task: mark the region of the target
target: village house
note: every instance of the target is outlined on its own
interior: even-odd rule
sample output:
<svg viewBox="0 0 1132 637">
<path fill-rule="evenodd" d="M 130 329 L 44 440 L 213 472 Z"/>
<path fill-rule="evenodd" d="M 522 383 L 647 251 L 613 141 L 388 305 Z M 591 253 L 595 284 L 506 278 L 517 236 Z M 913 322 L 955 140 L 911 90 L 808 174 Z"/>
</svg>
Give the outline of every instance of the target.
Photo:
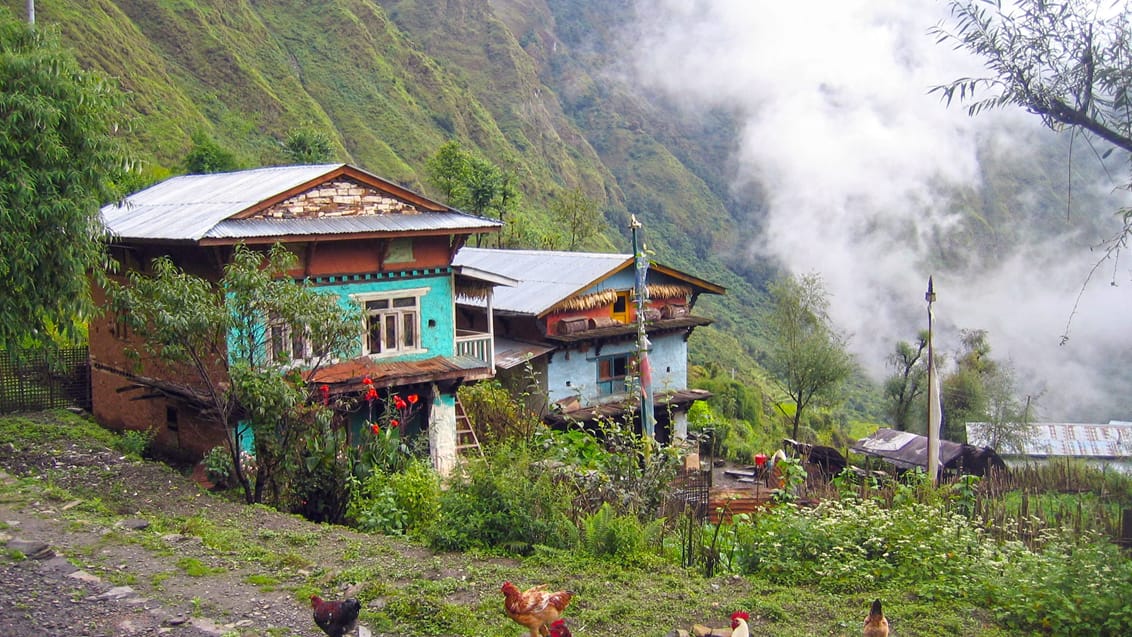
<svg viewBox="0 0 1132 637">
<path fill-rule="evenodd" d="M 973 444 L 1000 447 L 996 450 L 1008 467 L 1048 464 L 1057 461 L 1078 461 L 1095 468 L 1113 470 L 1132 475 L 1132 422 L 1112 421 L 1106 424 L 1080 423 L 1032 423 L 1011 434 L 1011 443 L 1000 444 L 992 439 L 995 429 L 986 423 L 974 422 L 966 423 L 967 438 Z"/>
<path fill-rule="evenodd" d="M 361 309 L 356 356 L 319 369 L 316 381 L 335 394 L 359 394 L 370 388 L 420 397 L 419 422 L 405 424 L 427 432 L 433 465 L 443 473 L 451 468 L 457 455 L 458 386 L 493 376 L 492 334 L 455 329 L 455 297 L 462 286 L 476 289 L 478 298 L 489 298 L 492 286 L 513 283 L 507 278 L 453 264 L 453 257 L 471 235 L 499 231 L 500 222 L 460 212 L 349 164 L 331 164 L 264 168 L 228 173 L 172 177 L 101 210 L 112 253 L 122 269 L 111 276 L 122 282 L 126 271 L 145 270 L 156 256 L 169 256 L 181 270 L 216 281 L 238 244 L 264 249 L 279 242 L 299 257 L 294 279 L 308 281 L 321 291 L 356 303 Z M 224 440 L 222 432 L 201 418 L 190 394 L 169 389 L 196 380 L 169 376 L 174 373 L 143 357 L 140 369 L 126 354 L 127 346 L 139 344 L 111 311 L 89 325 L 93 414 L 103 425 L 118 429 L 153 430 L 160 448 L 189 457 L 198 457 Z M 301 335 L 273 334 L 272 348 L 302 362 L 305 346 Z"/>
<path fill-rule="evenodd" d="M 454 266 L 491 272 L 516 280 L 515 286 L 497 288 L 493 297 L 457 297 L 457 329 L 494 333 L 496 371 L 503 384 L 535 401 L 530 405 L 551 425 L 629 416 L 640 431 L 639 399 L 634 390 L 637 379 L 638 321 L 637 302 L 638 272 L 633 255 L 593 253 L 463 248 L 455 255 Z M 650 263 L 643 274 L 646 303 L 643 320 L 648 342 L 647 353 L 656 439 L 664 444 L 687 436 L 687 410 L 694 401 L 709 398 L 710 392 L 687 388 L 687 340 L 696 327 L 711 324 L 710 319 L 692 314 L 697 300 L 701 294 L 725 294 L 723 287 L 657 263 Z M 537 391 L 527 390 L 535 382 Z"/>
</svg>

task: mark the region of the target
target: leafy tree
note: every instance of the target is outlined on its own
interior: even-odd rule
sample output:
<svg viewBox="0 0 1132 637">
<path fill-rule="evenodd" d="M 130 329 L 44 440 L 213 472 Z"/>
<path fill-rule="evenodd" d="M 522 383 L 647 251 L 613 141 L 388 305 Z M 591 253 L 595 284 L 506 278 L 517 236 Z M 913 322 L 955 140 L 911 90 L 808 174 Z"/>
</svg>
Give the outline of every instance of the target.
<svg viewBox="0 0 1132 637">
<path fill-rule="evenodd" d="M 768 368 L 781 388 L 794 403 L 793 415 L 787 414 L 792 419 L 792 437 L 796 439 L 804 410 L 813 403 L 833 402 L 836 398 L 837 390 L 849 376 L 852 370 L 852 361 L 845 349 L 844 337 L 835 330 L 828 314 L 828 299 L 820 277 L 815 274 L 808 274 L 799 279 L 789 276 L 776 280 L 770 287 L 772 306 L 768 329 Z"/>
<path fill-rule="evenodd" d="M 931 31 L 943 42 L 949 42 L 982 58 L 990 76 L 964 77 L 934 88 L 949 103 L 957 96 L 962 100 L 972 100 L 967 110 L 973 115 L 985 110 L 1010 105 L 1019 106 L 1039 116 L 1046 126 L 1056 131 L 1068 127 L 1100 138 L 1121 149 L 1132 151 L 1132 17 L 1120 4 L 1099 0 L 1019 0 L 1005 4 L 999 0 L 953 0 L 949 3 L 955 28 L 937 27 Z M 990 96 L 977 97 L 982 90 L 990 91 Z"/>
<path fill-rule="evenodd" d="M 457 141 L 448 141 L 426 163 L 426 170 L 430 183 L 444 194 L 448 204 L 480 216 L 497 218 L 506 225 L 510 214 L 516 210 L 520 199 L 514 176 L 511 172 L 502 170 L 496 165 L 463 149 Z M 497 246 L 503 247 L 503 233 L 499 234 Z M 481 245 L 483 235 L 477 235 L 477 246 Z"/>
<path fill-rule="evenodd" d="M 999 370 L 998 363 L 990 358 L 991 348 L 986 330 L 962 330 L 960 348 L 955 357 L 956 369 L 942 378 L 943 430 L 940 437 L 959 442 L 965 439 L 965 422 L 984 420 L 989 408 L 987 390 L 990 380 Z"/>
<path fill-rule="evenodd" d="M 283 145 L 286 156 L 293 164 L 316 164 L 325 163 L 331 160 L 333 156 L 333 147 L 329 136 L 319 130 L 311 128 L 299 128 L 289 132 L 286 140 Z"/>
<path fill-rule="evenodd" d="M 1024 402 L 1017 397 L 1014 370 L 1008 366 L 1000 366 L 987 377 L 985 385 L 987 402 L 986 418 L 973 427 L 987 441 L 989 446 L 999 451 L 1022 451 L 1032 436 L 1030 425 L 1033 421 L 1035 407 L 1033 399 L 1028 396 Z"/>
<path fill-rule="evenodd" d="M 467 180 L 467 171 L 470 155 L 457 141 L 451 140 L 442 145 L 433 156 L 426 161 L 426 171 L 428 180 L 432 186 L 438 189 L 450 205 L 456 205 L 456 201 L 462 196 L 462 192 Z"/>
<path fill-rule="evenodd" d="M 586 196 L 580 187 L 557 192 L 550 203 L 550 215 L 559 227 L 564 228 L 566 243 L 565 249 L 572 251 L 577 249 L 590 238 L 600 233 L 604 227 L 604 220 L 596 202 Z"/>
<path fill-rule="evenodd" d="M 1000 0 L 953 0 L 949 2 L 953 24 L 931 29 L 941 43 L 948 42 L 981 58 L 989 74 L 981 77 L 963 77 L 933 88 L 949 105 L 955 98 L 968 102 L 968 112 L 973 115 L 1009 105 L 1021 107 L 1040 117 L 1043 124 L 1055 132 L 1067 129 L 1082 135 L 1092 147 L 1095 138 L 1112 146 L 1092 149 L 1102 160 L 1116 148 L 1132 154 L 1132 16 L 1125 3 L 1102 0 L 1021 0 L 1005 3 Z M 1132 207 L 1120 210 L 1124 226 L 1109 242 L 1095 269 L 1127 247 L 1132 231 Z M 1068 328 L 1061 341 L 1068 341 Z"/>
<path fill-rule="evenodd" d="M 8 8 L 0 7 L 0 233 L 4 242 L 0 264 L 0 347 L 46 342 L 54 331 L 74 337 L 76 324 L 93 311 L 87 274 L 104 271 L 99 208 L 121 194 L 120 185 L 133 164 L 120 137 L 124 122 L 122 93 L 102 76 L 81 70 L 72 53 L 60 44 L 57 32 L 42 27 L 34 28 L 15 18 Z"/>
<path fill-rule="evenodd" d="M 247 502 L 262 502 L 264 487 L 277 491 L 283 461 L 301 444 L 302 434 L 328 423 L 328 409 L 308 399 L 307 382 L 324 359 L 347 354 L 356 341 L 358 318 L 355 310 L 344 310 L 333 296 L 320 293 L 285 276 L 296 257 L 278 244 L 266 256 L 240 245 L 217 283 L 185 272 L 166 256 L 153 260 L 151 275 L 136 271 L 128 273 L 128 285 L 115 285 L 109 290 L 111 302 L 145 344 L 148 354 L 186 372 L 186 383 L 178 388 L 181 394 L 203 397 L 209 408 L 202 412 L 225 431 L 227 447 Z M 256 448 L 257 474 L 253 484 L 242 467 L 240 420 L 251 419 Z M 312 363 L 298 371 L 281 344 L 304 342 Z"/>
<path fill-rule="evenodd" d="M 894 428 L 901 431 L 908 431 L 914 405 L 919 397 L 923 395 L 927 387 L 927 331 L 919 333 L 915 345 L 902 340 L 896 344 L 894 352 L 888 356 L 888 365 L 894 369 L 894 373 L 886 381 L 884 387 L 885 398 L 889 403 L 890 414 Z"/>
<path fill-rule="evenodd" d="M 184 160 L 184 167 L 189 174 L 204 174 L 226 172 L 235 170 L 239 168 L 239 164 L 234 154 L 221 146 L 213 139 L 206 134 L 198 132 L 192 136 L 193 145 Z"/>
</svg>

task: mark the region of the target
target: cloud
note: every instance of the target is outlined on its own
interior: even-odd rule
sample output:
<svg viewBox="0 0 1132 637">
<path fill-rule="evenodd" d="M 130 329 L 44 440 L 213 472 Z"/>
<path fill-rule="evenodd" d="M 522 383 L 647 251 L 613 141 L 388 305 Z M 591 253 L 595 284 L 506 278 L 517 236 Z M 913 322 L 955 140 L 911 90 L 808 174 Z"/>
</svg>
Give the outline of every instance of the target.
<svg viewBox="0 0 1132 637">
<path fill-rule="evenodd" d="M 691 108 L 726 107 L 739 114 L 743 129 L 737 158 L 741 180 L 756 182 L 766 194 L 762 239 L 750 249 L 757 257 L 776 259 L 796 273 L 818 272 L 829 289 L 833 319 L 850 335 L 853 353 L 878 380 L 887 373 L 883 362 L 897 340 L 910 340 L 927 325 L 924 295 L 928 275 L 936 276 L 938 350 L 952 351 L 963 328 L 987 329 L 995 358 L 1013 363 L 1022 392 L 1044 392 L 1041 416 L 1071 421 L 1129 419 L 1132 403 L 1112 398 L 1127 394 L 1127 379 L 1114 372 L 1112 353 L 1132 350 L 1132 331 L 1119 320 L 1132 312 L 1132 289 L 1108 287 L 1100 274 L 1076 304 L 1083 283 L 1099 255 L 1088 248 L 1103 238 L 1083 231 L 1097 226 L 1090 216 L 1110 217 L 1126 200 L 1110 194 L 1113 184 L 1089 184 L 1104 203 L 1100 210 L 1073 213 L 1057 237 L 1032 236 L 1022 218 L 1010 238 L 978 237 L 995 248 L 992 260 L 944 254 L 945 236 L 972 231 L 947 195 L 982 188 L 980 158 L 996 152 L 1022 167 L 1036 158 L 1028 150 L 1036 139 L 1052 136 L 1035 117 L 1015 108 L 969 117 L 961 106 L 946 107 L 929 88 L 964 75 L 981 73 L 980 60 L 936 42 L 927 30 L 946 18 L 944 5 L 928 0 L 893 2 L 858 0 L 804 4 L 742 0 L 639 0 L 634 66 L 638 80 Z M 1064 193 L 1021 190 L 997 195 L 1017 206 L 1051 206 L 1064 215 Z M 1058 345 L 1070 316 L 1074 317 L 1069 344 Z M 1116 270 L 1117 280 L 1129 281 L 1127 270 Z"/>
</svg>

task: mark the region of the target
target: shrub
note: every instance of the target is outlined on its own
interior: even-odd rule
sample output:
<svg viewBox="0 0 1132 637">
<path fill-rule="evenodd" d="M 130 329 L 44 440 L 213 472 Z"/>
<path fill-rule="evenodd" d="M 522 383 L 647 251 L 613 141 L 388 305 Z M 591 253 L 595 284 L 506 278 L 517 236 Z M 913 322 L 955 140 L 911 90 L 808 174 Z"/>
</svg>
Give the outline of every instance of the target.
<svg viewBox="0 0 1132 637">
<path fill-rule="evenodd" d="M 625 566 L 638 566 L 645 565 L 659 556 L 660 541 L 664 520 L 657 518 L 646 524 L 641 522 L 635 515 L 617 515 L 609 504 L 605 503 L 598 511 L 584 519 L 581 546 L 584 551 L 592 557 L 604 560 L 610 560 Z"/>
<path fill-rule="evenodd" d="M 143 458 L 150 448 L 152 442 L 156 435 L 155 429 L 136 430 L 132 429 L 126 429 L 114 440 L 114 448 L 132 458 L 137 459 Z"/>
<path fill-rule="evenodd" d="M 827 501 L 814 508 L 802 508 L 785 503 L 755 518 L 755 524 L 736 529 L 736 563 L 743 572 L 759 575 L 784 584 L 817 584 L 820 588 L 836 592 L 860 592 L 888 586 L 901 586 L 931 599 L 940 595 L 959 598 L 969 594 L 969 575 L 980 568 L 991 547 L 964 517 L 948 513 L 940 508 L 914 504 L 894 509 L 883 509 L 873 500 L 850 501 Z"/>
<path fill-rule="evenodd" d="M 529 450 L 521 444 L 506 444 L 498 447 L 485 459 L 468 461 L 464 472 L 453 480 L 440 499 L 441 517 L 427 535 L 429 543 L 434 549 L 464 551 L 475 548 L 522 554 L 529 554 L 535 545 L 546 545 L 559 548 L 574 547 L 577 541 L 577 532 L 566 516 L 569 501 L 547 473 L 533 469 Z"/>
<path fill-rule="evenodd" d="M 347 509 L 347 518 L 362 530 L 395 535 L 424 532 L 436 522 L 440 508 L 440 478 L 426 461 L 413 458 L 402 472 L 387 474 L 377 471 L 371 472 L 362 483 L 355 476 L 349 479 L 350 500 Z"/>
<path fill-rule="evenodd" d="M 1127 602 L 1132 596 L 1132 562 L 1115 546 L 1097 536 L 1076 539 L 1061 534 L 1048 536 L 1042 551 L 1033 553 L 1017 542 L 1006 545 L 1000 557 L 985 567 L 987 596 L 998 620 L 1009 628 L 1051 635 L 1077 635 L 1086 634 L 1108 637 L 1132 634 L 1132 611 Z"/>
</svg>

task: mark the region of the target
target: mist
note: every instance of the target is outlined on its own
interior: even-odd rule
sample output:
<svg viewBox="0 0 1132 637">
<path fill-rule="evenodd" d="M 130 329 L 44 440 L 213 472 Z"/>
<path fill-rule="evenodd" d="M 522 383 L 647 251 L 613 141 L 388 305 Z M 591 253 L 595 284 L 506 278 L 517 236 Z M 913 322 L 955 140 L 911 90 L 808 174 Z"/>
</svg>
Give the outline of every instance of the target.
<svg viewBox="0 0 1132 637">
<path fill-rule="evenodd" d="M 926 288 L 929 275 L 934 277 L 936 351 L 953 353 L 963 329 L 987 330 L 994 359 L 1013 365 L 1020 395 L 1037 397 L 1039 419 L 1072 422 L 1132 421 L 1129 363 L 1132 333 L 1123 319 L 1132 315 L 1132 289 L 1128 267 L 1112 261 L 1093 271 L 1103 253 L 1090 249 L 1116 233 L 1114 211 L 1130 202 L 1126 192 L 1114 190 L 1128 175 L 1126 162 L 1109 178 L 1073 181 L 1073 198 L 1095 206 L 1082 211 L 1067 203 L 1068 188 L 1010 192 L 1010 205 L 1064 220 L 1064 230 L 1039 237 L 1020 216 L 1011 237 L 991 239 L 993 259 L 946 252 L 944 239 L 972 231 L 946 193 L 982 191 L 980 158 L 997 153 L 1022 169 L 1035 160 L 1034 147 L 1057 134 L 1041 128 L 1038 118 L 1014 107 L 969 117 L 961 104 L 946 105 L 928 89 L 962 76 L 982 74 L 981 60 L 936 41 L 927 30 L 946 19 L 944 3 L 925 0 L 890 2 L 863 0 L 797 4 L 746 0 L 638 0 L 632 64 L 635 79 L 650 90 L 660 90 L 687 109 L 727 108 L 742 121 L 735 186 L 754 183 L 766 194 L 758 224 L 765 234 L 749 248 L 753 257 L 774 260 L 796 274 L 817 273 L 829 292 L 833 320 L 848 336 L 852 354 L 878 382 L 890 372 L 884 362 L 898 340 L 912 341 L 927 324 Z M 1097 161 L 1075 153 L 1074 162 Z"/>
</svg>

